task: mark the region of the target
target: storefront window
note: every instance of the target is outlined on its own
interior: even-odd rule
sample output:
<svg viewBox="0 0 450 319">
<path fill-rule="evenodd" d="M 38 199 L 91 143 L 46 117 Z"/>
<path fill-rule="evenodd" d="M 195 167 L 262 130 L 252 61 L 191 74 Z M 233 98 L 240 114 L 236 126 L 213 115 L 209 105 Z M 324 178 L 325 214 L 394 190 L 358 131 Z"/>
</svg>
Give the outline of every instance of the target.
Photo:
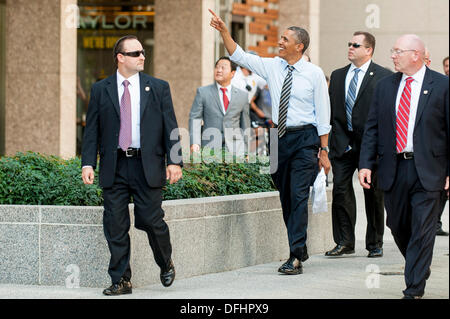
<svg viewBox="0 0 450 319">
<path fill-rule="evenodd" d="M 112 50 L 117 39 L 128 34 L 136 35 L 146 51 L 145 73 L 153 74 L 154 20 L 154 1 L 113 1 L 109 0 L 101 1 L 78 2 L 80 13 L 80 24 L 77 34 L 77 72 L 78 76 L 77 83 L 77 153 L 80 154 L 86 114 L 91 86 L 96 82 L 113 74 L 116 69 L 113 60 Z"/>
</svg>

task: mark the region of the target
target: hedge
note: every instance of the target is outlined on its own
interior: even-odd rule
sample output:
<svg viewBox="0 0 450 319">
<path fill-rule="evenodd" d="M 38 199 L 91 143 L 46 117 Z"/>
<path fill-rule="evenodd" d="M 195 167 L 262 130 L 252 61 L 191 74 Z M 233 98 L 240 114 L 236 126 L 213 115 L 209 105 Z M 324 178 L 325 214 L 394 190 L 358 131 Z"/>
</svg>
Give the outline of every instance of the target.
<svg viewBox="0 0 450 319">
<path fill-rule="evenodd" d="M 28 151 L 27 153 L 18 153 L 14 156 L 0 158 L 0 204 L 47 205 L 103 206 L 102 191 L 98 184 L 98 169 L 96 173 L 96 178 L 93 185 L 84 185 L 81 178 L 81 159 L 77 157 L 67 160 L 54 156 L 45 155 Z M 269 174 L 261 174 L 261 168 L 265 168 L 266 164 L 262 163 L 222 163 L 213 163 L 187 164 L 183 167 L 183 178 L 178 182 L 172 185 L 168 184 L 163 188 L 163 199 L 165 200 L 252 193 L 258 192 L 273 191 L 275 187 Z"/>
</svg>

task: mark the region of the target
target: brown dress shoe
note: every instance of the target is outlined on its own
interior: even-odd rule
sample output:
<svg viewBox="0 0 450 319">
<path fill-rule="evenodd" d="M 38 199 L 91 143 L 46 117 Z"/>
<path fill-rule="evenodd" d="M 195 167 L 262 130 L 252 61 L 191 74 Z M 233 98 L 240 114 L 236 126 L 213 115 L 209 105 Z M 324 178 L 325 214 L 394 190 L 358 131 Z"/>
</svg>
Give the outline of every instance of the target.
<svg viewBox="0 0 450 319">
<path fill-rule="evenodd" d="M 104 295 L 111 296 L 126 294 L 131 294 L 132 292 L 132 286 L 130 280 L 126 278 L 121 278 L 120 282 L 117 284 L 113 284 L 109 287 L 104 290 L 103 293 Z"/>
</svg>

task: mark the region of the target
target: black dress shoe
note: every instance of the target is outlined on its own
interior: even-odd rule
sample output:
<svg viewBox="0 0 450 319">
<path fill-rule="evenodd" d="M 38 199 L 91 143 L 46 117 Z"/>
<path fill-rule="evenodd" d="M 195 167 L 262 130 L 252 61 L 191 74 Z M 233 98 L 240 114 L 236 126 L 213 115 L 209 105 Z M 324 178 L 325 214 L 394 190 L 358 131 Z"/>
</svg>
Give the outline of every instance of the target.
<svg viewBox="0 0 450 319">
<path fill-rule="evenodd" d="M 163 286 L 168 287 L 172 284 L 175 278 L 175 269 L 172 260 L 170 260 L 168 265 L 165 270 L 161 269 L 160 279 Z"/>
<path fill-rule="evenodd" d="M 111 296 L 126 294 L 131 294 L 132 292 L 132 286 L 130 280 L 126 278 L 121 278 L 120 282 L 117 284 L 113 284 L 108 288 L 106 288 L 103 292 L 104 295 Z"/>
<path fill-rule="evenodd" d="M 278 272 L 283 273 L 289 275 L 294 275 L 301 274 L 303 273 L 303 269 L 301 261 L 296 258 L 292 256 L 278 269 Z"/>
<path fill-rule="evenodd" d="M 382 257 L 383 255 L 383 249 L 381 248 L 377 248 L 370 250 L 368 256 L 369 258 L 373 258 Z"/>
<path fill-rule="evenodd" d="M 441 228 L 437 229 L 436 235 L 439 236 L 449 236 L 449 233 L 445 231 Z"/>
<path fill-rule="evenodd" d="M 331 250 L 326 252 L 325 255 L 326 256 L 340 256 L 344 254 L 351 254 L 355 253 L 354 249 L 347 246 L 341 245 L 338 244 L 336 247 Z"/>
</svg>

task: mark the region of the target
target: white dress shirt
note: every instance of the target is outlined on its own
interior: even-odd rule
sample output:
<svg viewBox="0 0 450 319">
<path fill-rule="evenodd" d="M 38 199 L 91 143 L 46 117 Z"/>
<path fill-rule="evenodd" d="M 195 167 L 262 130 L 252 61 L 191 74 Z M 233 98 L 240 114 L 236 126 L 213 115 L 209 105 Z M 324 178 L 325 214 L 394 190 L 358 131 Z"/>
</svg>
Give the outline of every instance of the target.
<svg viewBox="0 0 450 319">
<path fill-rule="evenodd" d="M 234 76 L 233 77 L 231 82 L 233 86 L 244 91 L 248 93 L 248 102 L 250 103 L 252 99 L 256 93 L 257 87 L 256 75 L 255 74 L 251 74 L 247 76 L 244 75 L 240 67 L 238 67 Z M 250 92 L 247 88 L 247 86 L 250 87 Z"/>
<path fill-rule="evenodd" d="M 302 59 L 292 66 L 294 66 L 291 95 L 289 101 L 287 116 L 286 126 L 289 127 L 312 124 L 316 127 L 319 136 L 328 134 L 331 128 L 330 123 L 330 103 L 327 83 L 322 69 L 317 66 Z M 246 53 L 238 44 L 235 51 L 230 57 L 232 61 L 247 68 L 262 77 L 268 84 L 272 101 L 272 118 L 274 123 L 278 125 L 279 107 L 280 97 L 284 80 L 288 72 L 288 63 L 283 59 L 278 57 L 272 58 L 262 58 L 257 55 Z"/>
<path fill-rule="evenodd" d="M 132 117 L 132 142 L 130 147 L 135 148 L 140 148 L 140 82 L 139 73 L 137 73 L 127 79 L 120 74 L 120 73 L 117 69 L 117 82 L 119 102 L 119 107 L 120 105 L 122 96 L 124 92 L 124 88 L 123 81 L 128 80 L 130 83 L 128 87 L 131 99 Z"/>
<path fill-rule="evenodd" d="M 228 107 L 230 106 L 231 100 L 231 90 L 232 86 L 230 83 L 227 87 L 223 87 L 218 83 L 216 81 L 216 85 L 218 89 L 219 98 L 221 105 L 223 114 L 225 114 L 226 113 L 224 105 L 223 96 L 223 91 L 220 89 L 222 88 L 227 88 L 226 95 L 228 98 L 229 103 Z"/>
<path fill-rule="evenodd" d="M 408 125 L 407 140 L 407 144 L 405 148 L 402 152 L 413 152 L 413 135 L 419 99 L 421 91 L 423 81 L 425 74 L 426 68 L 424 64 L 421 69 L 412 76 L 414 80 L 411 83 L 411 92 L 410 109 Z M 406 84 L 406 78 L 410 77 L 410 76 L 403 74 L 398 90 L 396 101 L 396 114 L 400 103 L 401 96 L 404 88 Z"/>
<path fill-rule="evenodd" d="M 362 83 L 364 77 L 371 62 L 371 60 L 369 60 L 359 68 L 360 70 L 358 73 L 358 78 L 355 96 L 355 99 L 358 95 L 358 93 Z M 345 81 L 345 98 L 347 98 L 348 90 L 351 81 L 354 75 L 354 71 L 357 67 L 352 63 L 347 73 Z"/>
<path fill-rule="evenodd" d="M 139 73 L 136 74 L 127 79 L 130 83 L 128 87 L 130 93 L 132 110 L 132 143 L 129 147 L 136 148 L 140 148 L 140 84 Z M 117 69 L 117 84 L 119 101 L 119 108 L 120 106 L 121 100 L 124 90 L 123 82 L 126 78 L 121 75 Z M 88 165 L 81 168 L 89 167 L 93 167 Z"/>
</svg>

